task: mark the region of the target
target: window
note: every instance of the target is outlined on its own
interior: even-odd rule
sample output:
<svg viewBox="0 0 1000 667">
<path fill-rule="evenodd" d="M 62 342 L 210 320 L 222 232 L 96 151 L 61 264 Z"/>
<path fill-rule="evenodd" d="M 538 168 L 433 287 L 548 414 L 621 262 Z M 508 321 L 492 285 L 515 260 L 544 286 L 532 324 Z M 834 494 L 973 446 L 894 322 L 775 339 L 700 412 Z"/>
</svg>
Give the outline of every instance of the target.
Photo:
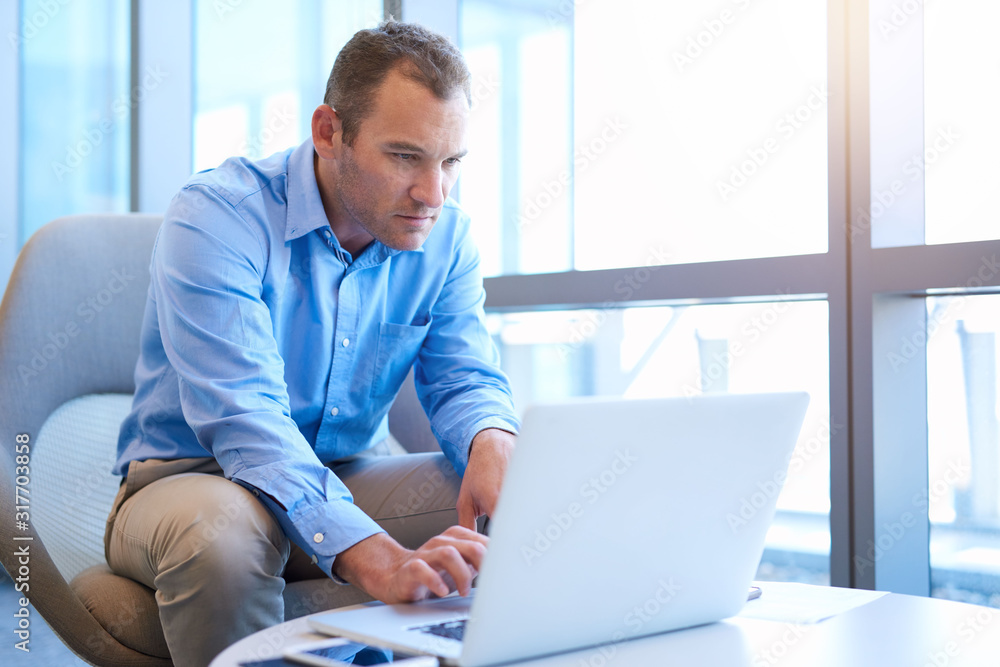
<svg viewBox="0 0 1000 667">
<path fill-rule="evenodd" d="M 535 273 L 677 263 L 824 252 L 827 246 L 827 27 L 825 3 L 784 1 L 757 5 L 741 0 L 711 8 L 695 3 L 594 0 L 584 3 L 533 2 L 515 5 L 487 0 L 461 1 L 461 41 L 480 91 L 486 92 L 473 119 L 473 140 L 460 199 L 480 225 L 486 274 Z"/>
<path fill-rule="evenodd" d="M 991 111 L 1000 107 L 1000 90 L 994 85 L 984 85 L 983 74 L 1000 68 L 1000 47 L 989 29 L 1000 20 L 1000 6 L 987 0 L 954 0 L 946 3 L 928 3 L 924 10 L 924 126 L 924 151 L 918 151 L 911 163 L 910 178 L 926 178 L 926 242 L 936 244 L 1000 238 L 1000 222 L 992 204 L 992 193 L 1000 176 L 1000 165 L 995 158 L 1000 142 L 1000 130 Z"/>
<path fill-rule="evenodd" d="M 931 595 L 1000 607 L 1000 425 L 1000 371 L 998 345 L 1000 330 L 1000 296 L 939 297 L 928 299 L 928 340 L 927 344 L 929 469 L 927 490 L 913 501 L 928 508 L 930 520 Z"/>
<path fill-rule="evenodd" d="M 704 313 L 768 307 L 776 291 L 826 308 L 808 335 L 829 363 L 812 366 L 813 382 L 827 384 L 830 448 L 822 457 L 833 484 L 807 484 L 815 497 L 796 496 L 791 481 L 760 575 L 787 576 L 789 566 L 809 581 L 813 555 L 829 553 L 831 582 L 923 594 L 965 595 L 996 604 L 995 523 L 967 515 L 971 497 L 987 503 L 996 484 L 986 473 L 966 474 L 941 498 L 932 497 L 941 459 L 973 448 L 956 429 L 955 405 L 966 416 L 996 402 L 995 380 L 967 380 L 960 352 L 997 326 L 931 332 L 948 297 L 965 301 L 969 315 L 989 310 L 1000 280 L 996 266 L 998 228 L 986 203 L 996 131 L 988 114 L 996 95 L 975 78 L 998 62 L 994 39 L 969 37 L 987 29 L 993 9 L 984 2 L 956 2 L 932 8 L 886 0 L 863 3 L 725 3 L 713 9 L 690 3 L 524 2 L 511 9 L 489 0 L 461 0 L 461 38 L 478 81 L 495 83 L 472 122 L 486 125 L 467 162 L 461 199 L 482 229 L 488 301 L 517 393 L 540 400 L 576 394 L 641 392 L 644 377 L 624 372 L 639 360 L 657 363 L 656 332 Z M 678 356 L 650 378 L 661 393 L 676 385 L 675 375 L 733 339 L 704 330 L 682 337 L 666 334 Z M 734 390 L 737 374 L 762 387 L 768 373 L 738 363 L 714 381 Z M 924 515 L 898 537 L 883 532 L 921 496 Z M 1000 444 L 979 447 L 979 460 L 993 461 Z M 771 364 L 803 356 L 790 345 Z M 791 563 L 781 563 L 779 544 L 784 537 Z M 714 389 L 711 363 L 698 371 Z M 525 58 L 527 42 L 549 45 Z M 571 87 L 565 90 L 557 78 L 568 68 Z"/>
<path fill-rule="evenodd" d="M 510 313 L 492 316 L 491 322 L 519 410 L 534 402 L 559 400 L 574 396 L 608 395 L 635 398 L 681 397 L 711 392 L 752 392 L 805 391 L 810 394 L 810 406 L 794 456 L 791 472 L 778 501 L 778 516 L 768 538 L 768 549 L 760 574 L 761 578 L 829 582 L 829 443 L 832 427 L 829 414 L 827 354 L 827 305 L 821 301 L 774 301 L 765 303 L 691 306 L 658 306 Z"/>
<path fill-rule="evenodd" d="M 460 42 L 473 76 L 473 102 L 468 155 L 463 160 L 463 175 L 458 193 L 463 206 L 475 220 L 474 233 L 481 252 L 484 275 L 560 271 L 572 268 L 573 249 L 570 222 L 573 210 L 572 103 L 572 27 L 561 20 L 552 21 L 539 6 L 509 4 L 479 0 L 462 1 Z"/>
<path fill-rule="evenodd" d="M 129 2 L 125 0 L 103 0 L 91 3 L 63 3 L 22 0 L 19 43 L 22 88 L 21 93 L 20 239 L 22 243 L 37 229 L 54 218 L 75 213 L 122 212 L 129 211 L 130 121 L 142 91 L 130 90 L 129 47 Z"/>
<path fill-rule="evenodd" d="M 855 424 L 872 419 L 874 440 L 855 444 L 853 455 L 860 466 L 854 479 L 865 503 L 871 498 L 872 521 L 856 527 L 855 575 L 878 588 L 1000 605 L 996 478 L 1000 475 L 995 340 L 998 269 L 998 229 L 983 191 L 995 171 L 990 154 L 1000 139 L 981 106 L 995 102 L 995 95 L 975 77 L 984 65 L 996 63 L 1000 50 L 977 36 L 996 9 L 990 3 L 965 0 L 937 7 L 873 0 L 869 4 L 868 86 L 869 144 L 870 174 L 868 211 L 856 211 L 851 229 L 855 319 L 873 317 L 871 407 L 865 405 L 869 389 L 855 381 Z M 855 334 L 855 359 L 868 341 Z M 859 141 L 854 146 L 863 156 L 865 147 Z"/>
<path fill-rule="evenodd" d="M 375 26 L 382 18 L 383 9 L 381 0 L 345 0 L 291 3 L 268 0 L 246 3 L 230 3 L 211 0 L 197 0 L 195 26 L 195 59 L 194 170 L 212 168 L 233 155 L 260 158 L 299 144 L 311 134 L 310 126 L 313 109 L 324 101 L 325 84 L 338 51 L 358 29 Z"/>
<path fill-rule="evenodd" d="M 486 275 L 499 275 L 486 288 L 495 297 L 514 274 L 556 273 L 528 284 L 543 288 L 560 276 L 572 276 L 573 298 L 553 297 L 534 311 L 516 286 L 492 320 L 518 404 L 586 395 L 677 396 L 705 391 L 756 392 L 804 388 L 813 398 L 799 446 L 797 470 L 787 482 L 759 577 L 828 582 L 830 578 L 830 437 L 828 305 L 801 282 L 764 269 L 782 286 L 751 295 L 741 291 L 739 271 L 717 282 L 751 303 L 676 303 L 658 300 L 653 285 L 668 280 L 663 265 L 827 251 L 827 22 L 823 4 L 786 2 L 756 8 L 743 1 L 711 10 L 695 4 L 593 1 L 585 3 L 526 2 L 515 5 L 487 0 L 460 1 L 460 40 L 474 77 L 470 153 L 464 162 L 460 201 L 472 217 Z M 775 291 L 792 299 L 774 301 Z"/>
</svg>

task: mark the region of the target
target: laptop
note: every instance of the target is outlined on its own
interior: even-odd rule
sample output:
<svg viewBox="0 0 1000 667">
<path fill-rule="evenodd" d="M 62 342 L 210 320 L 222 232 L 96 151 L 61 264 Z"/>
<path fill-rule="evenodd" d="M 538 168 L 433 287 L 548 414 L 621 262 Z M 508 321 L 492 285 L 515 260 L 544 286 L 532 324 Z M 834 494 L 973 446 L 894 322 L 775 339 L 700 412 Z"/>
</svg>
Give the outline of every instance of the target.
<svg viewBox="0 0 1000 667">
<path fill-rule="evenodd" d="M 547 655 L 715 622 L 740 612 L 763 551 L 765 537 L 809 401 L 806 393 L 777 394 L 714 394 L 684 398 L 631 400 L 597 398 L 528 407 L 490 528 L 490 544 L 472 596 L 451 596 L 402 605 L 374 603 L 356 609 L 313 616 L 309 622 L 314 630 L 384 647 L 438 656 L 443 664 L 479 667 Z"/>
</svg>

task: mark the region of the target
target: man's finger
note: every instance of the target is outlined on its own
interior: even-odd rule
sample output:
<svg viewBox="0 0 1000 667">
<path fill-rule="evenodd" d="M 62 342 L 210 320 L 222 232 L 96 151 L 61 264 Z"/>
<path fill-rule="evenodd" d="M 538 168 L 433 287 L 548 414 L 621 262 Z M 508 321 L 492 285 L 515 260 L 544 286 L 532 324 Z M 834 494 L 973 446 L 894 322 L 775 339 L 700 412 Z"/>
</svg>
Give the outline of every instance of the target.
<svg viewBox="0 0 1000 667">
<path fill-rule="evenodd" d="M 409 599 L 405 601 L 417 601 L 422 597 L 419 593 L 423 587 L 438 597 L 446 597 L 450 592 L 450 588 L 438 572 L 422 558 L 414 558 L 407 562 L 401 571 L 404 578 L 402 585 L 404 596 Z"/>
<path fill-rule="evenodd" d="M 464 596 L 469 594 L 473 577 L 473 570 L 466 561 L 463 553 L 455 546 L 446 546 L 437 548 L 422 557 L 425 561 L 440 572 L 446 573 L 451 579 L 459 593 Z"/>
<path fill-rule="evenodd" d="M 487 546 L 490 540 L 488 536 L 479 532 L 475 529 L 470 529 L 459 525 L 450 526 L 437 537 L 445 537 L 454 539 L 475 541 Z"/>
<path fill-rule="evenodd" d="M 462 557 L 472 568 L 476 572 L 481 570 L 487 549 L 487 545 L 480 541 L 464 540 L 455 545 Z"/>
</svg>

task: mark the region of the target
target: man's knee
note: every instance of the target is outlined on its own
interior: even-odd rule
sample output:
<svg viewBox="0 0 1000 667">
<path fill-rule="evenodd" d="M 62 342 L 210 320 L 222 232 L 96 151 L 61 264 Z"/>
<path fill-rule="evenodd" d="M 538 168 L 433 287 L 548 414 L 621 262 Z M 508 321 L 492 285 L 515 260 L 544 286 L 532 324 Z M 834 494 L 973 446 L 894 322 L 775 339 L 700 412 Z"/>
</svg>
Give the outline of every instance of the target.
<svg viewBox="0 0 1000 667">
<path fill-rule="evenodd" d="M 187 504 L 187 509 L 175 519 L 178 523 L 173 530 L 179 535 L 185 532 L 191 554 L 216 565 L 213 569 L 237 568 L 257 564 L 269 563 L 275 574 L 280 571 L 288 557 L 290 544 L 273 515 L 251 493 L 241 486 L 220 477 L 213 477 L 200 495 L 202 501 L 197 505 Z"/>
<path fill-rule="evenodd" d="M 253 565 L 279 573 L 288 557 L 289 542 L 272 514 L 246 489 L 224 478 L 212 475 L 192 474 L 162 479 L 139 491 L 130 501 L 124 519 L 129 524 L 122 528 L 142 540 L 141 530 L 149 530 L 144 540 L 149 547 L 154 576 L 168 569 L 197 561 L 200 569 L 225 575 L 228 570 L 238 570 Z M 145 527 L 135 526 L 136 521 L 146 523 Z"/>
<path fill-rule="evenodd" d="M 279 542 L 284 537 L 276 520 L 263 504 L 242 486 L 221 478 L 214 478 L 211 485 L 222 488 L 213 491 L 206 499 L 207 504 L 194 508 L 189 520 L 200 538 L 208 542 L 215 542 L 228 536 L 235 536 L 238 542 L 240 535 L 257 536 Z"/>
</svg>

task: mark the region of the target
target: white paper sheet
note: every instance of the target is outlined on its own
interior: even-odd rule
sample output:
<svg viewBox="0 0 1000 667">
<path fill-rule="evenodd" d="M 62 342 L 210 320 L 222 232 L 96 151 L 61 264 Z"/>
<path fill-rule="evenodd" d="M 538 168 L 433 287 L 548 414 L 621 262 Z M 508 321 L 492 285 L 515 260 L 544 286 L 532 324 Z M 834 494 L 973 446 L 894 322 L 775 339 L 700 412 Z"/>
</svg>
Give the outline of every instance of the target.
<svg viewBox="0 0 1000 667">
<path fill-rule="evenodd" d="M 760 598 L 748 602 L 738 617 L 802 624 L 816 623 L 873 601 L 883 596 L 887 592 L 843 588 L 810 586 L 802 584 L 779 582 L 753 582 L 763 590 Z"/>
</svg>

